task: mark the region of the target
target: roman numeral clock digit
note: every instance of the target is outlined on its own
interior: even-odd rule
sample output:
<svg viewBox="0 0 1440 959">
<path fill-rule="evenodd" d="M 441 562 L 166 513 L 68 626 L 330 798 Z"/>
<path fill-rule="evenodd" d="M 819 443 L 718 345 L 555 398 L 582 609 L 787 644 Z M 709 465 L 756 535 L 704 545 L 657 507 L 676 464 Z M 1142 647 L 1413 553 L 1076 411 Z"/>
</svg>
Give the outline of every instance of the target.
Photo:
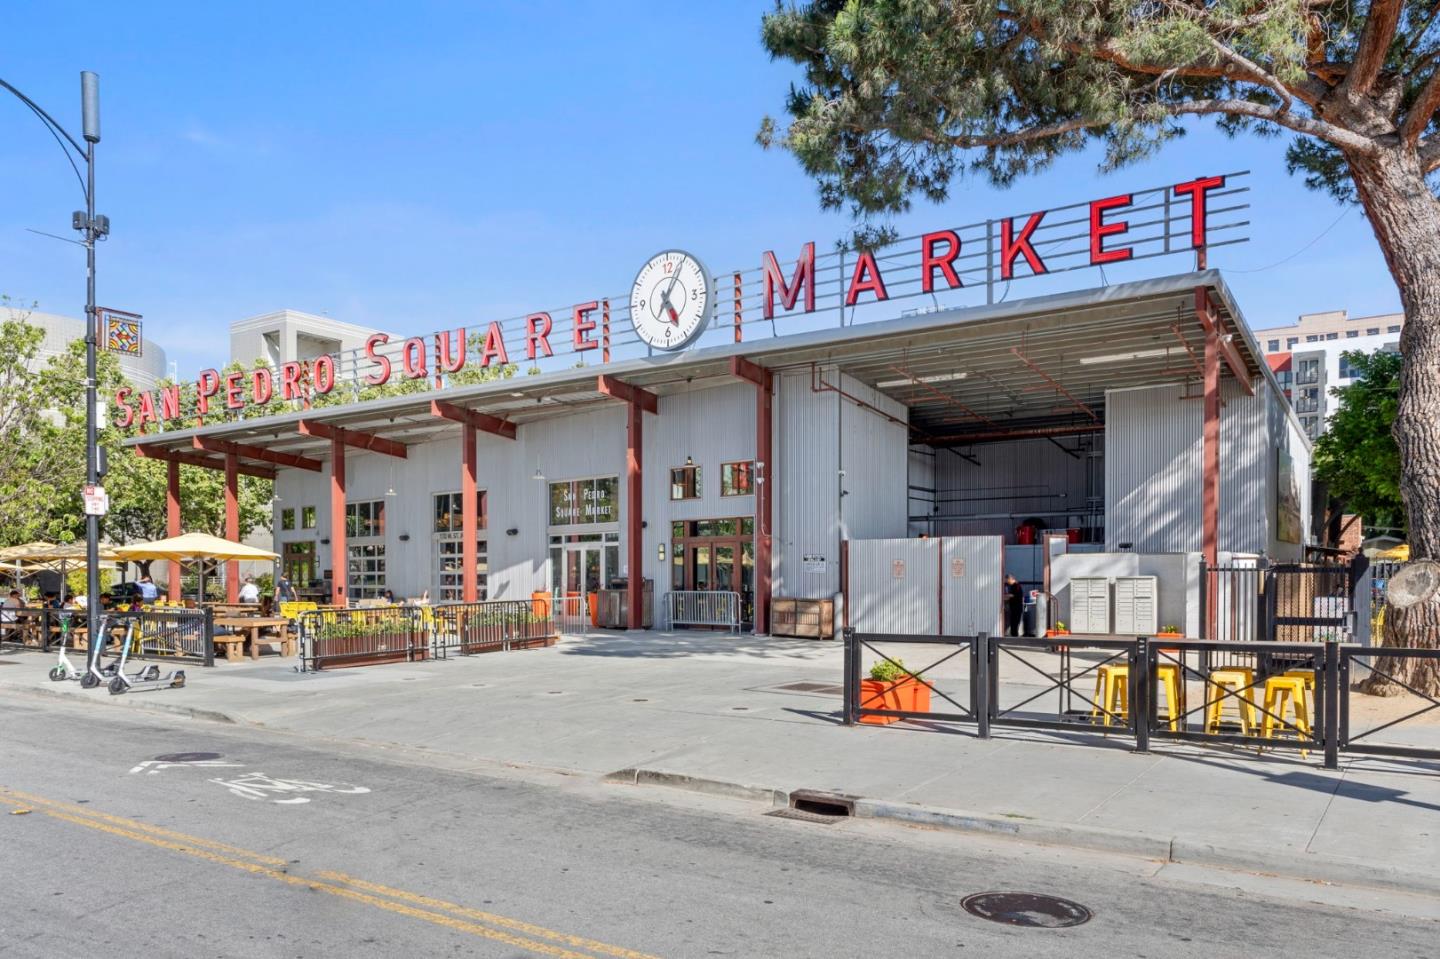
<svg viewBox="0 0 1440 959">
<path fill-rule="evenodd" d="M 691 345 L 707 328 L 712 308 L 711 283 L 710 275 L 698 258 L 682 250 L 667 250 L 654 255 L 638 272 L 632 290 L 630 306 L 632 324 L 640 340 L 652 348 L 668 351 L 680 351 Z"/>
</svg>

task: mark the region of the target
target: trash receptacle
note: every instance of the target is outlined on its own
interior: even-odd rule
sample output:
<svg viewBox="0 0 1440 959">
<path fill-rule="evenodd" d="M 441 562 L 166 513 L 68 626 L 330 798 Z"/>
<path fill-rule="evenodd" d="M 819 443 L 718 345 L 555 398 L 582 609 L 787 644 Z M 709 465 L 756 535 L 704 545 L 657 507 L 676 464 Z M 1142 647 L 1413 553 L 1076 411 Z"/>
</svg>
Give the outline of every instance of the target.
<svg viewBox="0 0 1440 959">
<path fill-rule="evenodd" d="M 1023 623 L 1023 631 L 1025 635 L 1033 637 L 1043 637 L 1046 632 L 1048 621 L 1048 599 L 1044 593 L 1037 590 L 1030 592 L 1030 601 L 1024 606 Z"/>
</svg>

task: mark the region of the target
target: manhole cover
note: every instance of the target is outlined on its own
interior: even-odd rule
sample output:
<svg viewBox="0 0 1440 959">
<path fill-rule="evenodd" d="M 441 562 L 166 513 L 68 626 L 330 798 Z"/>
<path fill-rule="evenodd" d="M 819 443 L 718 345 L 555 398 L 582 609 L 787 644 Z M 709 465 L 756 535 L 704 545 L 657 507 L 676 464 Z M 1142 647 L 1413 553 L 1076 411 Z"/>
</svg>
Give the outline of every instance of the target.
<svg viewBox="0 0 1440 959">
<path fill-rule="evenodd" d="M 154 757 L 154 762 L 175 763 L 188 763 L 208 761 L 222 758 L 221 754 L 213 752 L 185 752 L 181 753 L 164 754 Z"/>
<path fill-rule="evenodd" d="M 1064 928 L 1084 924 L 1093 917 L 1088 908 L 1069 900 L 1045 895 L 1019 892 L 985 892 L 966 897 L 961 904 L 967 912 L 982 919 L 1016 926 L 1050 928 Z"/>
<path fill-rule="evenodd" d="M 830 683 L 805 681 L 784 684 L 774 687 L 779 690 L 838 695 L 843 694 L 843 687 Z"/>
</svg>

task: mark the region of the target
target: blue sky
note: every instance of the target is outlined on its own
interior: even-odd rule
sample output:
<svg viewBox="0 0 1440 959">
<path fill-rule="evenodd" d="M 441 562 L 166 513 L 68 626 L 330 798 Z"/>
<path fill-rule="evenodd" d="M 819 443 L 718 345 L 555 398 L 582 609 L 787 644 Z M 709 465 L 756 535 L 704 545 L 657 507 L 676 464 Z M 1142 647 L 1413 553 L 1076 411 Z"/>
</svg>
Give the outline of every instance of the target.
<svg viewBox="0 0 1440 959">
<path fill-rule="evenodd" d="M 677 245 L 698 252 L 716 272 L 757 266 L 763 250 L 791 251 L 812 238 L 822 252 L 850 229 L 844 214 L 820 212 L 814 187 L 790 156 L 753 144 L 761 115 L 780 113 L 793 69 L 770 61 L 757 40 L 765 0 L 704 4 L 508 2 L 109 4 L 13 1 L 0 16 L 6 43 L 0 73 L 78 133 L 78 72 L 88 67 L 101 75 L 104 129 L 99 151 L 99 210 L 112 218 L 114 235 L 100 250 L 99 301 L 146 316 L 146 335 L 166 347 L 183 376 L 227 359 L 229 322 L 285 306 L 403 333 L 466 325 L 625 290 L 639 264 L 657 250 Z M 1284 173 L 1282 140 L 1227 140 L 1205 125 L 1140 166 L 1100 178 L 1091 157 L 1073 157 L 1005 192 L 966 181 L 940 209 L 923 203 L 898 224 L 911 233 L 1238 169 L 1251 169 L 1252 243 L 1214 252 L 1211 264 L 1235 272 L 1228 277 L 1254 327 L 1290 322 L 1298 313 L 1343 308 L 1355 315 L 1398 310 L 1398 298 L 1366 220 Z M 25 229 L 69 235 L 69 212 L 83 205 L 73 175 L 41 125 L 8 95 L 0 110 L 0 291 L 60 313 L 83 313 L 83 251 Z M 1184 257 L 1148 263 L 1147 271 L 1183 271 Z M 1087 270 L 1066 276 L 1068 285 L 1097 285 Z M 1333 226 L 1302 254 L 1272 268 Z"/>
</svg>

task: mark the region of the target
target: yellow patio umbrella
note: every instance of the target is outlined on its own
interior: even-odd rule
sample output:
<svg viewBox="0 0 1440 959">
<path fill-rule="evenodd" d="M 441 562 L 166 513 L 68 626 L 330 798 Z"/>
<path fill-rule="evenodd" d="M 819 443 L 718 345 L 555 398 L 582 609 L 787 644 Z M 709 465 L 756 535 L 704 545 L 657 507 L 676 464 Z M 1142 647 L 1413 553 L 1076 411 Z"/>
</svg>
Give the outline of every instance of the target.
<svg viewBox="0 0 1440 959">
<path fill-rule="evenodd" d="M 166 560 L 183 561 L 189 560 L 242 561 L 276 561 L 279 557 L 276 553 L 202 533 L 187 533 L 176 537 L 112 548 L 116 558 L 128 561 Z M 200 568 L 200 598 L 204 597 L 204 564 Z"/>
<path fill-rule="evenodd" d="M 1383 550 L 1377 552 L 1373 554 L 1372 559 L 1384 561 L 1392 561 L 1407 562 L 1410 557 L 1410 548 L 1408 544 L 1399 544 L 1399 545 Z"/>
</svg>

